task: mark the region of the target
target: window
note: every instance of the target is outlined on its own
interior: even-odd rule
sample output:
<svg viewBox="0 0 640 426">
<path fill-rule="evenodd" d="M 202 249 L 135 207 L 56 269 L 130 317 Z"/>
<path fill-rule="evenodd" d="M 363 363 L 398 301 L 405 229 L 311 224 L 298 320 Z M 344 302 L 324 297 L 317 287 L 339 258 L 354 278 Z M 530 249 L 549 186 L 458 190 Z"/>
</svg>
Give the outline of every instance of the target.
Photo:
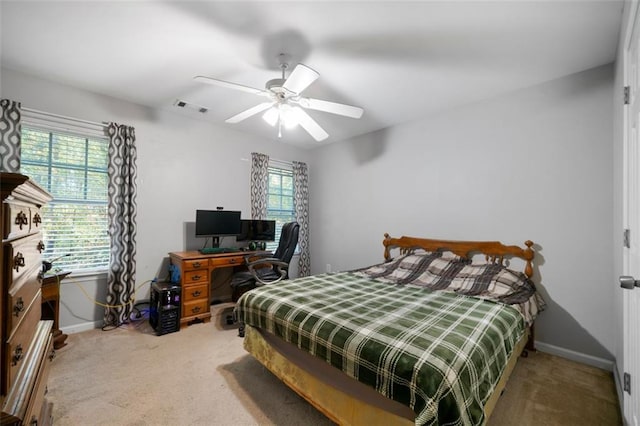
<svg viewBox="0 0 640 426">
<path fill-rule="evenodd" d="M 52 260 L 58 258 L 53 266 L 74 271 L 87 271 L 107 268 L 109 261 L 109 246 L 107 204 L 107 187 L 108 141 L 107 137 L 91 136 L 82 136 L 61 130 L 53 130 L 24 123 L 22 127 L 21 156 L 21 173 L 29 176 L 53 196 L 53 200 L 43 210 L 43 232 L 46 248 L 43 254 L 43 259 Z"/>
<path fill-rule="evenodd" d="M 267 219 L 276 221 L 276 234 L 275 241 L 267 244 L 267 250 L 275 251 L 278 245 L 282 226 L 287 223 L 296 220 L 294 205 L 294 193 L 293 174 L 292 170 L 275 167 L 270 166 L 268 170 L 267 207 Z"/>
</svg>

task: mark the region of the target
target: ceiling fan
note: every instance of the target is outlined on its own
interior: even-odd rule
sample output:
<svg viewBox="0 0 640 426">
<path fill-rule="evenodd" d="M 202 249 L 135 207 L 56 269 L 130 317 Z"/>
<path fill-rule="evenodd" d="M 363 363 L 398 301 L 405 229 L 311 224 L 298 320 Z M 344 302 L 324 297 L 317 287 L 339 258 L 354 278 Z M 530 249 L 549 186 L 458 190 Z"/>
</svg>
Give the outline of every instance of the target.
<svg viewBox="0 0 640 426">
<path fill-rule="evenodd" d="M 278 136 L 282 138 L 282 127 L 289 128 L 299 125 L 317 141 L 325 140 L 330 135 L 303 109 L 310 109 L 339 115 L 357 119 L 363 115 L 363 109 L 359 107 L 301 96 L 302 92 L 320 77 L 317 72 L 303 64 L 297 64 L 287 79 L 284 72 L 288 67 L 287 63 L 281 61 L 282 78 L 269 80 L 266 84 L 265 89 L 259 89 L 235 83 L 204 76 L 195 76 L 194 80 L 205 83 L 242 91 L 267 98 L 267 100 L 228 119 L 224 122 L 235 124 L 264 111 L 263 119 L 272 126 L 278 125 Z"/>
</svg>

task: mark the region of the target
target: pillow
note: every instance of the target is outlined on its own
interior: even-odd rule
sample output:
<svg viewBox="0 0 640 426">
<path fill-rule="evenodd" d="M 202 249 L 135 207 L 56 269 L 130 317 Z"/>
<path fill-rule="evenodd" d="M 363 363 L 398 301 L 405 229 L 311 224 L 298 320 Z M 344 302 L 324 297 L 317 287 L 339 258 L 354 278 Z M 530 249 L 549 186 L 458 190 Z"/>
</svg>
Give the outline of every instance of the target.
<svg viewBox="0 0 640 426">
<path fill-rule="evenodd" d="M 512 270 L 500 264 L 471 264 L 471 261 L 449 252 L 430 252 L 420 249 L 410 252 L 388 262 L 353 271 L 362 276 L 398 285 L 408 284 L 422 286 L 432 290 L 451 291 L 468 296 L 472 296 L 512 305 L 522 313 L 528 325 L 532 322 L 536 315 L 545 308 L 545 302 L 536 291 L 534 285 L 523 273 Z"/>
<path fill-rule="evenodd" d="M 527 324 L 531 324 L 539 312 L 545 309 L 546 304 L 536 290 L 533 284 L 525 274 L 510 269 L 500 264 L 464 264 L 459 262 L 442 271 L 436 270 L 434 265 L 409 284 L 422 286 L 435 290 L 452 291 L 457 293 L 481 298 L 511 305 L 521 312 Z"/>
</svg>

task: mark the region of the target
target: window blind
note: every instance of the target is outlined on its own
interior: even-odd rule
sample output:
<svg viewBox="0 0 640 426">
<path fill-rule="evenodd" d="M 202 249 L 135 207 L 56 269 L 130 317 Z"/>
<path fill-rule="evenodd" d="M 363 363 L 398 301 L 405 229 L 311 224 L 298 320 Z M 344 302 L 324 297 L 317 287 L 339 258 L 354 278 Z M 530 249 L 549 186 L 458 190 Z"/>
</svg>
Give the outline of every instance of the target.
<svg viewBox="0 0 640 426">
<path fill-rule="evenodd" d="M 108 202 L 107 189 L 108 140 L 103 125 L 101 133 L 98 129 L 99 125 L 91 126 L 84 122 L 76 123 L 67 118 L 29 113 L 22 120 L 21 172 L 34 180 L 51 194 L 53 199 L 43 210 L 43 234 L 46 247 L 42 257 L 46 260 L 58 259 L 54 262 L 54 267 L 74 271 L 91 271 L 107 268 L 109 260 L 109 246 L 107 206 Z"/>
<path fill-rule="evenodd" d="M 277 249 L 283 225 L 291 221 L 295 221 L 294 196 L 293 174 L 292 170 L 279 167 L 274 167 L 270 166 L 268 169 L 269 176 L 267 192 L 267 219 L 276 221 L 276 230 L 275 241 L 267 244 L 267 250 L 274 251 Z"/>
</svg>

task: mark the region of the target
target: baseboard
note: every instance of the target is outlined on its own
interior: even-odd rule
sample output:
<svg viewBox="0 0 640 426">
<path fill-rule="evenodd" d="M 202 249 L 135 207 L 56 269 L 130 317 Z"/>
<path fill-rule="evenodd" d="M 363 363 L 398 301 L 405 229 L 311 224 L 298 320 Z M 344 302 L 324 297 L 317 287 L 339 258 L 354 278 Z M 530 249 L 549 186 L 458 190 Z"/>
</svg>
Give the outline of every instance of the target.
<svg viewBox="0 0 640 426">
<path fill-rule="evenodd" d="M 616 363 L 614 361 L 614 367 L 613 371 L 614 381 L 616 389 L 620 410 L 621 418 L 625 420 L 624 405 L 623 385 L 619 376 L 619 371 Z M 625 424 L 631 424 L 624 420 Z"/>
<path fill-rule="evenodd" d="M 103 321 L 94 321 L 92 322 L 88 322 L 74 325 L 61 328 L 61 331 L 66 334 L 73 334 L 94 329 L 101 328 L 103 325 Z"/>
<path fill-rule="evenodd" d="M 565 358 L 602 369 L 609 371 L 613 371 L 614 367 L 614 361 L 601 358 L 589 355 L 563 348 L 542 342 L 536 341 L 535 344 L 535 348 L 540 351 Z"/>
</svg>

